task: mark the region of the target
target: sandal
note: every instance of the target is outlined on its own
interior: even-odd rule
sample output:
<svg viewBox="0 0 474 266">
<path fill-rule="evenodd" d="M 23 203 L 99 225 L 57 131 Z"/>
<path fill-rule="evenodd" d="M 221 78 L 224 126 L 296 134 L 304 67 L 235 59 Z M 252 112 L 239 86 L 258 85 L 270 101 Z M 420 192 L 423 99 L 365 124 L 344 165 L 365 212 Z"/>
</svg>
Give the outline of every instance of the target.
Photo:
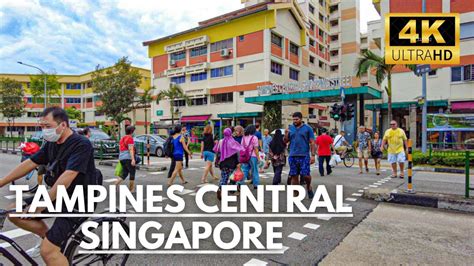
<svg viewBox="0 0 474 266">
<path fill-rule="evenodd" d="M 400 179 L 404 179 L 404 175 L 400 175 L 399 177 Z"/>
<path fill-rule="evenodd" d="M 181 185 L 188 184 L 188 181 L 186 181 L 182 183 L 183 184 Z"/>
</svg>

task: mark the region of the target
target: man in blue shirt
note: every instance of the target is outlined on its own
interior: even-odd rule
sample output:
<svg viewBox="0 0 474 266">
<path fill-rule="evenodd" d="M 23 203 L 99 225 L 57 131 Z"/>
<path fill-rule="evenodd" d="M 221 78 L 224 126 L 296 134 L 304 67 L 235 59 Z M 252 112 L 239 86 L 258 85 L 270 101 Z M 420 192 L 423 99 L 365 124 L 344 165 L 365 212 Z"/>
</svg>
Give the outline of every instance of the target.
<svg viewBox="0 0 474 266">
<path fill-rule="evenodd" d="M 315 161 L 314 133 L 311 127 L 303 123 L 302 118 L 302 112 L 295 112 L 293 115 L 293 125 L 290 125 L 288 129 L 285 130 L 285 142 L 290 143 L 290 151 L 288 160 L 290 167 L 290 176 L 292 185 L 298 185 L 299 181 L 298 176 L 302 176 L 305 180 L 309 198 L 313 198 L 314 194 L 312 190 L 311 184 L 310 165 L 314 163 Z"/>
<path fill-rule="evenodd" d="M 261 167 L 266 169 L 268 166 L 270 157 L 269 156 L 269 145 L 272 140 L 272 138 L 269 134 L 269 130 L 268 129 L 264 129 L 264 133 L 262 139 L 262 149 L 265 155 L 265 158 L 264 165 Z M 261 169 L 261 172 L 263 172 L 263 169 Z"/>
</svg>

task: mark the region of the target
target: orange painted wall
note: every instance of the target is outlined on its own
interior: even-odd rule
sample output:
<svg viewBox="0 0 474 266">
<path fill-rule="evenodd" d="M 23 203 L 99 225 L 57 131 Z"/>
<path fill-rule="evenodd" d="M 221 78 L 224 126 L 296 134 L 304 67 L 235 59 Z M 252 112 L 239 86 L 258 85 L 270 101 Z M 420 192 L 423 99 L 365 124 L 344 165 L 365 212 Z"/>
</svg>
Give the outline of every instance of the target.
<svg viewBox="0 0 474 266">
<path fill-rule="evenodd" d="M 390 3 L 390 12 L 393 13 L 411 13 L 422 12 L 422 0 L 391 0 Z M 428 0 L 427 3 L 426 7 L 426 11 L 427 13 L 431 13 L 442 12 L 442 0 Z M 453 12 L 452 9 L 451 12 Z"/>
<path fill-rule="evenodd" d="M 285 58 L 288 59 L 289 59 L 289 41 L 286 37 L 285 39 Z"/>
<path fill-rule="evenodd" d="M 236 38 L 237 53 L 237 57 L 240 57 L 254 54 L 258 54 L 263 52 L 263 31 L 259 31 L 255 32 L 244 35 L 244 40 L 240 41 L 239 37 Z"/>
<path fill-rule="evenodd" d="M 207 61 L 207 55 L 203 55 L 199 56 L 191 57 L 189 59 L 189 64 L 192 65 L 205 62 Z"/>
<path fill-rule="evenodd" d="M 260 82 L 256 83 L 246 84 L 231 86 L 216 88 L 211 89 L 210 95 L 211 94 L 212 95 L 224 93 L 241 91 L 245 91 L 256 90 L 257 86 L 268 85 L 272 83 L 268 82 Z"/>
<path fill-rule="evenodd" d="M 233 49 L 229 49 L 231 50 L 231 53 L 229 57 L 222 57 L 221 55 L 221 51 L 218 51 L 210 53 L 210 61 L 213 62 L 226 60 L 234 58 L 233 57 Z"/>
<path fill-rule="evenodd" d="M 451 0 L 450 3 L 450 12 L 455 13 L 463 13 L 470 12 L 474 11 L 474 2 L 471 1 L 473 0 Z"/>
<path fill-rule="evenodd" d="M 74 107 L 77 109 L 81 109 L 81 104 L 72 104 L 64 103 L 64 106 L 65 108 Z"/>
<path fill-rule="evenodd" d="M 44 108 L 44 104 L 42 103 L 34 103 L 36 104 L 31 103 L 30 104 L 26 104 L 25 107 L 28 108 Z"/>
<path fill-rule="evenodd" d="M 162 55 L 153 57 L 153 73 L 156 75 L 163 73 L 164 71 L 168 69 L 168 55 L 166 54 L 164 55 Z"/>
<path fill-rule="evenodd" d="M 271 46 L 271 51 L 272 55 L 274 55 L 278 57 L 283 58 L 283 52 L 282 48 L 272 43 Z"/>
<path fill-rule="evenodd" d="M 181 67 L 186 66 L 186 60 L 184 59 L 182 60 L 176 61 L 176 67 Z"/>
<path fill-rule="evenodd" d="M 290 53 L 290 62 L 297 65 L 299 64 L 299 60 L 298 55 L 296 55 L 292 53 Z"/>
<path fill-rule="evenodd" d="M 315 47 L 309 46 L 309 50 L 314 53 L 316 54 L 317 52 Z"/>
<path fill-rule="evenodd" d="M 91 102 L 87 103 L 86 101 L 85 105 L 85 108 L 93 108 L 93 103 Z"/>
</svg>

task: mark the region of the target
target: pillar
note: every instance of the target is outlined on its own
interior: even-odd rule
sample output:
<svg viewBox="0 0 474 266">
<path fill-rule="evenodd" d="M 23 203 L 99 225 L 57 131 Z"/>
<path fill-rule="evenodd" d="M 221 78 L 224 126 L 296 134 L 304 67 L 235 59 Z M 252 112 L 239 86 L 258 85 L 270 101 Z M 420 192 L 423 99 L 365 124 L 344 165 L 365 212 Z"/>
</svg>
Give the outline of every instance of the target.
<svg viewBox="0 0 474 266">
<path fill-rule="evenodd" d="M 377 130 L 377 111 L 374 107 L 374 110 L 372 112 L 372 131 L 375 133 Z"/>
<path fill-rule="evenodd" d="M 416 147 L 417 143 L 417 107 L 415 104 L 411 104 L 409 108 L 409 138 L 412 139 L 413 143 L 413 147 Z"/>
<path fill-rule="evenodd" d="M 359 94 L 359 125 L 357 126 L 364 125 L 365 125 L 365 121 L 364 100 L 364 96 L 363 94 Z"/>
</svg>

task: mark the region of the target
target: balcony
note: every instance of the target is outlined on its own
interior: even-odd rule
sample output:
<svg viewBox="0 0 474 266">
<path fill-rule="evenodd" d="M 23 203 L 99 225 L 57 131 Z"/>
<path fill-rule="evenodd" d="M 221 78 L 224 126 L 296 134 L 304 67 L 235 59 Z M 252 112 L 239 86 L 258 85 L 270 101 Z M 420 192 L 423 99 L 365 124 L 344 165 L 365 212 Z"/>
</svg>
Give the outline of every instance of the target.
<svg viewBox="0 0 474 266">
<path fill-rule="evenodd" d="M 185 69 L 186 74 L 192 74 L 204 72 L 208 69 L 209 69 L 209 63 L 207 62 L 203 62 L 205 63 L 193 64 L 195 65 L 186 66 Z"/>
<path fill-rule="evenodd" d="M 176 43 L 169 45 L 165 46 L 165 48 L 164 48 L 167 53 L 172 53 L 186 49 L 185 48 L 185 43 L 183 42 L 178 42 L 180 43 Z"/>
<path fill-rule="evenodd" d="M 330 12 L 329 19 L 331 21 L 338 20 L 341 16 L 340 10 L 339 9 L 335 11 L 331 13 Z"/>
<path fill-rule="evenodd" d="M 208 43 L 209 41 L 209 39 L 207 35 L 205 35 L 196 38 L 184 41 L 184 46 L 185 44 L 186 49 L 188 49 L 204 45 Z"/>
<path fill-rule="evenodd" d="M 339 64 L 341 61 L 341 57 L 338 53 L 338 55 L 331 55 L 330 58 L 330 64 Z"/>
<path fill-rule="evenodd" d="M 330 51 L 337 50 L 341 47 L 340 41 L 339 39 L 335 41 L 331 41 L 329 44 L 329 49 Z"/>
<path fill-rule="evenodd" d="M 331 25 L 329 33 L 330 35 L 334 35 L 340 33 L 341 31 L 341 29 L 340 24 L 336 24 L 338 25 L 332 26 Z"/>
<path fill-rule="evenodd" d="M 169 77 L 181 76 L 185 74 L 185 67 L 179 67 L 177 68 L 166 69 L 165 74 L 168 78 Z"/>
<path fill-rule="evenodd" d="M 360 82 L 363 83 L 368 83 L 368 76 L 366 72 L 365 74 L 363 74 L 360 78 Z"/>
</svg>

